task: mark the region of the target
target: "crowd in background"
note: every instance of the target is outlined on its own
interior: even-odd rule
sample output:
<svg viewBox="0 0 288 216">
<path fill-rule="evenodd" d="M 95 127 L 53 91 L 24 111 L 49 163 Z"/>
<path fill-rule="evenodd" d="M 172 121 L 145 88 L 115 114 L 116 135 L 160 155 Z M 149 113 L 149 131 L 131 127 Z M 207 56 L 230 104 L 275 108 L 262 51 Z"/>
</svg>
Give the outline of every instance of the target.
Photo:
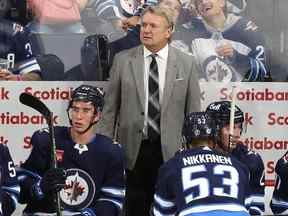
<svg viewBox="0 0 288 216">
<path fill-rule="evenodd" d="M 143 5 L 158 4 L 157 0 L 144 2 L 138 1 L 123 1 L 79 0 L 75 1 L 79 9 L 80 17 L 70 22 L 65 21 L 48 23 L 39 17 L 39 8 L 35 8 L 40 0 L 31 0 L 27 1 L 7 1 L 6 13 L 2 12 L 6 18 L 22 24 L 34 36 L 31 36 L 32 50 L 35 55 L 51 53 L 54 56 L 44 57 L 42 80 L 104 80 L 108 78 L 112 59 L 115 53 L 139 44 L 137 29 L 140 22 L 139 15 Z M 285 14 L 282 10 L 285 6 L 285 1 L 278 0 L 268 1 L 228 0 L 227 5 L 228 22 L 234 22 L 237 16 L 243 17 L 251 22 L 251 29 L 255 28 L 257 33 L 248 38 L 242 34 L 228 32 L 224 33 L 224 40 L 227 36 L 231 41 L 231 33 L 235 41 L 248 44 L 248 50 L 252 47 L 251 55 L 257 56 L 262 60 L 252 63 L 254 68 L 260 67 L 263 62 L 266 71 L 260 73 L 267 73 L 263 79 L 258 81 L 287 81 L 287 65 L 285 60 L 287 56 L 287 27 L 285 23 Z M 202 48 L 203 40 L 194 40 L 193 44 L 191 39 L 213 37 L 215 40 L 215 35 L 205 35 L 203 26 L 201 27 L 202 17 L 196 9 L 193 1 L 171 1 L 163 1 L 169 7 L 174 9 L 177 21 L 173 42 L 176 47 L 189 52 L 196 51 L 193 55 L 199 56 L 199 64 L 203 67 L 203 61 L 210 57 L 198 52 L 195 46 Z M 218 71 L 220 67 L 224 72 L 219 75 L 210 75 L 203 80 L 225 81 L 246 80 L 243 75 L 231 78 L 227 71 L 240 67 L 247 72 L 247 64 L 239 63 L 239 58 L 233 59 L 238 65 L 228 63 L 229 67 L 218 63 Z M 104 44 L 97 53 L 91 53 L 91 49 L 97 48 L 98 38 L 94 35 L 104 34 L 107 38 L 103 39 L 100 44 Z M 202 68 L 206 74 L 211 72 L 211 68 L 216 67 L 214 63 L 207 66 L 210 68 Z M 210 50 L 211 56 L 211 42 L 204 41 L 204 49 Z M 242 47 L 235 48 L 238 43 L 234 43 L 232 48 L 242 52 L 248 52 L 247 50 L 243 51 Z M 46 61 L 55 62 L 55 68 L 48 67 Z M 74 44 L 73 48 L 63 50 L 67 43 Z M 95 66 L 101 75 L 91 75 Z M 96 55 L 100 55 L 99 64 Z M 90 36 L 90 41 L 84 39 Z M 257 81 L 252 78 L 247 81 Z M 242 27 L 238 31 L 245 31 Z M 260 45 L 254 41 L 259 40 Z M 43 63 L 43 58 L 38 61 Z M 264 16 L 263 10 L 267 11 Z M 54 70 L 58 73 L 49 72 Z M 228 14 L 233 14 L 233 18 Z"/>
<path fill-rule="evenodd" d="M 0 32 L 2 43 L 0 47 L 1 61 L 0 80 L 30 81 L 35 80 L 109 80 L 107 88 L 104 108 L 104 92 L 99 88 L 87 85 L 82 85 L 74 90 L 67 111 L 71 127 L 55 127 L 58 155 L 50 156 L 49 137 L 45 130 L 36 131 L 31 140 L 33 148 L 29 157 L 21 166 L 26 172 L 18 178 L 21 189 L 12 182 L 9 186 L 22 203 L 28 204 L 24 211 L 28 215 L 34 215 L 40 212 L 48 213 L 61 211 L 58 201 L 59 197 L 65 201 L 66 195 L 56 193 L 71 186 L 72 192 L 67 191 L 67 203 L 71 202 L 83 193 L 82 189 L 76 185 L 82 169 L 92 185 L 92 194 L 85 206 L 68 206 L 67 209 L 80 215 L 119 215 L 124 204 L 124 212 L 127 216 L 142 215 L 164 215 L 170 212 L 181 215 L 211 211 L 211 215 L 216 215 L 214 210 L 204 210 L 198 198 L 206 205 L 211 202 L 219 214 L 231 215 L 238 211 L 240 215 L 261 215 L 264 211 L 264 165 L 260 156 L 244 147 L 239 147 L 237 155 L 242 158 L 233 159 L 233 164 L 239 172 L 229 166 L 229 160 L 223 167 L 223 161 L 215 160 L 219 164 L 213 168 L 210 158 L 201 162 L 209 164 L 212 171 L 211 178 L 203 183 L 208 187 L 199 189 L 199 195 L 194 197 L 193 186 L 204 185 L 196 182 L 201 178 L 192 179 L 192 172 L 198 173 L 206 171 L 205 165 L 195 166 L 199 170 L 186 172 L 183 182 L 184 188 L 177 189 L 166 173 L 161 171 L 166 180 L 158 179 L 158 183 L 155 190 L 159 168 L 176 154 L 176 159 L 180 147 L 181 131 L 184 119 L 192 126 L 186 135 L 202 133 L 208 143 L 202 146 L 202 137 L 196 144 L 202 149 L 196 155 L 208 154 L 219 144 L 223 151 L 218 157 L 225 157 L 233 151 L 230 145 L 238 146 L 244 120 L 244 113 L 236 108 L 233 125 L 230 117 L 231 103 L 212 104 L 198 117 L 201 106 L 200 86 L 198 81 L 219 82 L 256 82 L 287 81 L 286 67 L 278 56 L 285 56 L 285 32 L 282 28 L 279 49 L 274 50 L 274 35 L 270 36 L 254 19 L 253 14 L 246 14 L 251 5 L 245 0 L 192 0 L 188 2 L 177 0 L 166 0 L 139 2 L 128 1 L 74 0 L 48 1 L 30 0 L 24 3 L 10 2 L 2 16 Z M 271 210 L 285 214 L 287 210 L 286 193 L 279 191 L 282 179 L 286 179 L 287 160 L 285 155 L 278 164 L 283 161 L 283 176 L 277 182 L 271 203 Z M 13 195 L 7 198 L 5 192 L 1 202 L 11 204 L 11 210 L 3 206 L 3 215 L 10 215 L 15 208 L 16 200 Z M 16 172 L 10 156 L 7 161 L 9 176 L 15 178 Z M 253 168 L 254 163 L 245 164 L 251 155 L 262 163 Z M 225 176 L 214 182 L 214 176 L 226 174 L 227 170 L 231 174 L 227 184 Z M 224 114 L 225 122 L 215 126 L 213 121 L 220 120 L 219 113 Z M 223 186 L 231 186 L 230 194 L 217 184 L 223 180 Z M 227 205 L 217 201 L 217 197 L 228 197 Z M 205 134 L 193 126 L 204 124 Z M 49 163 L 52 159 L 58 161 L 59 169 Z M 122 145 L 123 149 L 113 144 L 114 138 Z M 244 183 L 239 189 L 242 194 L 238 195 L 238 182 Z M 253 194 L 253 183 L 260 188 Z M 99 122 L 97 128 L 100 132 L 96 134 L 93 127 Z M 214 129 L 219 130 L 220 135 L 210 133 Z M 211 117 L 213 123 L 205 125 Z M 210 179 L 214 189 L 210 192 Z M 188 169 L 184 167 L 180 169 L 182 173 Z M 195 142 L 199 137 L 193 138 L 190 142 Z M 182 164 L 182 159 L 174 163 Z M 66 184 L 72 178 L 70 186 Z M 66 15 L 64 10 L 71 10 Z M 257 178 L 249 178 L 255 174 Z"/>
</svg>

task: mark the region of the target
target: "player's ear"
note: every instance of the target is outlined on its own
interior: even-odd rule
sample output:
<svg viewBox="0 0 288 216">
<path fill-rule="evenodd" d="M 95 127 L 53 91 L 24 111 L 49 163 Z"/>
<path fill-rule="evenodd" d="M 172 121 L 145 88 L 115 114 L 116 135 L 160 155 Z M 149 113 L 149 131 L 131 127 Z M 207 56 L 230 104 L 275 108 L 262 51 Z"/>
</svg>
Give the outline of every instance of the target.
<svg viewBox="0 0 288 216">
<path fill-rule="evenodd" d="M 94 115 L 93 123 L 94 122 L 98 122 L 100 120 L 102 112 L 98 111 L 96 111 Z"/>
</svg>

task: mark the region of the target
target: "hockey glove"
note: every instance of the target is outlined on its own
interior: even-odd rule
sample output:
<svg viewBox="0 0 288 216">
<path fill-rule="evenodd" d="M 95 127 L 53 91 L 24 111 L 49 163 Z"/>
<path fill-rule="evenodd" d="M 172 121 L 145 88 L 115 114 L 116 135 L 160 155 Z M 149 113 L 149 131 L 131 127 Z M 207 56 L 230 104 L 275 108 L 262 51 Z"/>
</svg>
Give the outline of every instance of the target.
<svg viewBox="0 0 288 216">
<path fill-rule="evenodd" d="M 44 174 L 44 175 L 40 181 L 40 187 L 43 193 L 45 194 L 49 194 L 59 192 L 63 187 L 64 189 L 66 178 L 67 178 L 65 169 L 59 168 L 54 168 L 49 170 Z"/>
<path fill-rule="evenodd" d="M 5 192 L 3 192 L 2 197 L 2 210 L 3 216 L 9 216 L 13 213 L 16 208 L 16 201 L 14 201 L 9 193 Z"/>
</svg>

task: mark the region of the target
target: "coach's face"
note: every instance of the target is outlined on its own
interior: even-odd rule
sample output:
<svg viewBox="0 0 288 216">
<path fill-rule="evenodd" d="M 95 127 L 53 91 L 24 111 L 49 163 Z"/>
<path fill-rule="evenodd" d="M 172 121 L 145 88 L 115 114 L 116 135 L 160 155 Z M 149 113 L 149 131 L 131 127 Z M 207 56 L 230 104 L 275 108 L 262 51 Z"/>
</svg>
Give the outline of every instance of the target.
<svg viewBox="0 0 288 216">
<path fill-rule="evenodd" d="M 202 16 L 204 19 L 208 19 L 213 17 L 224 13 L 225 1 L 226 0 L 196 0 L 195 3 L 197 10 L 200 16 Z"/>
<path fill-rule="evenodd" d="M 143 45 L 149 50 L 154 53 L 157 52 L 165 46 L 168 42 L 171 35 L 172 30 L 167 21 L 164 17 L 148 12 L 142 17 L 142 20 L 140 34 L 140 39 Z"/>
</svg>

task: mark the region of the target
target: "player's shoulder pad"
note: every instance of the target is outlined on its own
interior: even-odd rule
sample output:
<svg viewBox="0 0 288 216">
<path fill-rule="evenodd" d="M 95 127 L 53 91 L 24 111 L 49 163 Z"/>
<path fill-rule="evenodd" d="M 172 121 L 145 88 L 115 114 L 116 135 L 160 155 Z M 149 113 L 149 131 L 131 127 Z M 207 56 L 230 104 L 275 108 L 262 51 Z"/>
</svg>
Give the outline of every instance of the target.
<svg viewBox="0 0 288 216">
<path fill-rule="evenodd" d="M 182 147 L 180 148 L 175 152 L 174 157 L 180 156 L 183 151 L 184 151 L 186 150 Z"/>
<path fill-rule="evenodd" d="M 158 178 L 166 180 L 172 181 L 173 177 L 173 176 L 177 175 L 178 170 L 179 171 L 178 167 L 180 162 L 178 161 L 182 160 L 181 153 L 177 154 L 179 155 L 175 155 L 167 161 L 160 166 Z"/>
<path fill-rule="evenodd" d="M 115 152 L 123 151 L 121 144 L 113 142 L 113 141 L 110 137 L 100 134 L 96 134 L 96 145 L 94 145 L 95 149 L 96 150 L 101 150 L 103 152 L 113 153 L 112 154 Z"/>
<path fill-rule="evenodd" d="M 259 31 L 259 28 L 257 24 L 253 21 L 244 17 L 241 17 L 238 22 L 239 27 L 244 31 L 249 32 L 255 32 Z"/>
<path fill-rule="evenodd" d="M 256 151 L 249 150 L 246 155 L 245 161 L 246 159 L 246 165 L 248 166 L 249 170 L 253 172 L 257 172 L 263 170 L 264 170 L 264 163 L 259 153 L 255 152 Z"/>
<path fill-rule="evenodd" d="M 5 153 L 9 152 L 8 146 L 6 144 L 2 143 L 0 143 L 0 157 L 2 157 L 2 154 L 7 154 Z"/>
<path fill-rule="evenodd" d="M 49 133 L 49 128 L 45 127 L 46 128 L 42 128 L 36 131 L 36 133 L 42 134 L 43 133 Z"/>
<path fill-rule="evenodd" d="M 47 127 L 43 128 L 42 128 L 36 131 L 35 132 L 35 133 L 42 134 L 49 134 L 49 128 Z M 64 131 L 62 130 L 66 130 L 67 127 L 58 126 L 54 126 L 54 129 L 55 133 L 60 133 Z"/>
<path fill-rule="evenodd" d="M 34 134 L 38 134 L 41 135 L 45 134 L 49 134 L 49 128 L 45 127 L 46 128 L 42 128 L 34 132 Z"/>
<path fill-rule="evenodd" d="M 254 168 L 252 167 L 257 168 L 264 167 L 264 164 L 260 154 L 252 150 L 248 149 L 245 145 L 241 144 L 238 144 L 236 148 L 236 149 L 233 150 L 232 155 L 245 164 L 250 168 L 248 169 Z"/>
<path fill-rule="evenodd" d="M 39 140 L 43 141 L 49 138 L 49 132 L 50 134 L 49 128 L 45 127 L 46 128 L 42 128 L 34 132 L 32 136 L 32 140 Z M 67 131 L 66 127 L 55 126 L 54 128 L 54 132 L 55 138 L 60 136 L 62 137 L 66 135 L 65 131 Z"/>
<path fill-rule="evenodd" d="M 276 164 L 275 170 L 278 175 L 283 175 L 284 172 L 287 173 L 288 167 L 288 156 L 287 154 L 285 155 L 278 160 Z"/>
</svg>

